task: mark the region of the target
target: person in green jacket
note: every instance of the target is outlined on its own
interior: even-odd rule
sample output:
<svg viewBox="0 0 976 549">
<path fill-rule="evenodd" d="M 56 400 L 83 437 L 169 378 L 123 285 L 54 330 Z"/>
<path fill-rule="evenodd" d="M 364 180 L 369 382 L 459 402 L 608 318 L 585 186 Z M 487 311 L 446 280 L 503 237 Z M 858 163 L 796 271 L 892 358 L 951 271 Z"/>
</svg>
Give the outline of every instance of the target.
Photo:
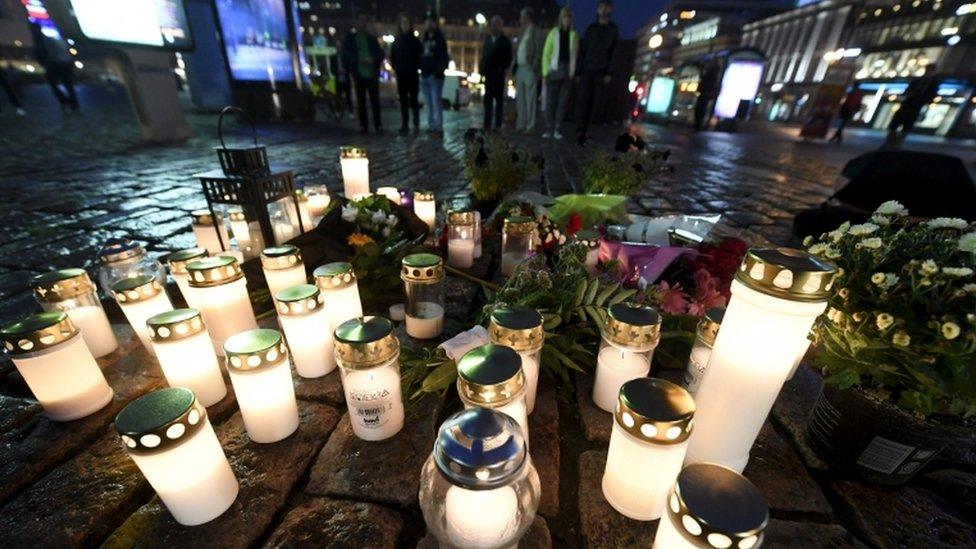
<svg viewBox="0 0 976 549">
<path fill-rule="evenodd" d="M 541 71 L 545 82 L 546 98 L 546 118 L 547 128 L 542 138 L 562 139 L 562 135 L 559 130 L 565 111 L 567 99 L 576 69 L 579 40 L 578 35 L 573 28 L 573 14 L 571 8 L 565 7 L 560 11 L 559 24 L 548 33 L 543 49 Z"/>
</svg>

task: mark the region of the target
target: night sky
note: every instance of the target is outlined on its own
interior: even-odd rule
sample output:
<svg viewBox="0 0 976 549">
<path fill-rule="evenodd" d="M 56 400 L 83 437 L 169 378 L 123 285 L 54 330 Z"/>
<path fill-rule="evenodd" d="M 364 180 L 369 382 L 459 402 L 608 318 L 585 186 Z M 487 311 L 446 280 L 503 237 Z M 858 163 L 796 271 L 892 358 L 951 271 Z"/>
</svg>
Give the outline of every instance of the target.
<svg viewBox="0 0 976 549">
<path fill-rule="evenodd" d="M 619 27 L 622 39 L 634 38 L 638 29 L 653 15 L 657 14 L 667 0 L 614 0 L 613 19 Z M 580 33 L 595 19 L 597 0 L 555 0 L 561 5 L 568 5 L 574 10 L 576 27 Z"/>
</svg>

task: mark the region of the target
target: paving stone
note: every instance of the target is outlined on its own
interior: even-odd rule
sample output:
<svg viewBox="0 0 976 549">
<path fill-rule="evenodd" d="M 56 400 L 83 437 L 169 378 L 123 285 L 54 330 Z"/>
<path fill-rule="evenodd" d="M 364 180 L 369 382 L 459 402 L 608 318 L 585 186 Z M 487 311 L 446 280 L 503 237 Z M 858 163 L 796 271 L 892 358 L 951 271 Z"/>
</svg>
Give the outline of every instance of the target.
<svg viewBox="0 0 976 549">
<path fill-rule="evenodd" d="M 944 469 L 923 474 L 919 480 L 922 485 L 945 498 L 950 506 L 959 509 L 959 515 L 971 524 L 976 524 L 976 474 L 952 469 Z"/>
<path fill-rule="evenodd" d="M 345 405 L 345 401 L 344 394 L 338 367 L 328 374 L 317 378 L 303 378 L 299 376 L 293 370 L 293 378 L 296 397 L 302 400 L 307 400 L 320 402 L 340 407 Z"/>
<path fill-rule="evenodd" d="M 816 470 L 828 470 L 828 465 L 821 459 L 815 453 L 807 440 L 806 427 L 806 421 L 818 397 L 822 383 L 822 377 L 805 362 L 797 370 L 793 378 L 785 383 L 771 411 L 771 418 L 784 429 L 792 445 L 807 467 Z"/>
<path fill-rule="evenodd" d="M 560 460 L 559 415 L 555 389 L 541 377 L 533 412 L 529 417 L 531 456 L 540 478 L 541 494 L 539 513 L 547 517 L 555 517 L 559 510 L 559 480 Z"/>
<path fill-rule="evenodd" d="M 408 419 L 400 432 L 389 439 L 373 442 L 362 441 L 353 434 L 348 413 L 344 415 L 317 458 L 312 468 L 306 492 L 311 494 L 390 504 L 403 508 L 416 505 L 419 487 L 419 479 L 421 468 L 432 450 L 442 404 L 442 398 L 430 396 L 415 404 L 418 408 L 416 416 Z"/>
<path fill-rule="evenodd" d="M 577 373 L 576 377 L 578 412 L 585 437 L 592 442 L 598 442 L 609 443 L 613 420 L 612 415 L 596 406 L 592 399 L 593 384 L 594 382 L 593 375 L 588 373 L 584 374 Z"/>
<path fill-rule="evenodd" d="M 0 434 L 5 433 L 9 430 L 17 427 L 22 424 L 36 414 L 40 413 L 43 410 L 36 400 L 23 398 L 17 398 L 4 395 L 0 395 Z"/>
<path fill-rule="evenodd" d="M 403 529 L 403 519 L 397 512 L 375 504 L 320 498 L 313 498 L 308 502 L 290 511 L 264 544 L 265 549 L 312 547 L 355 547 L 388 548 L 395 547 Z"/>
<path fill-rule="evenodd" d="M 532 524 L 517 544 L 518 548 L 523 549 L 548 549 L 552 547 L 552 540 L 550 531 L 546 520 L 542 517 L 537 515 Z M 439 545 L 435 537 L 431 534 L 427 534 L 417 545 L 417 549 L 437 549 Z"/>
<path fill-rule="evenodd" d="M 445 279 L 445 307 L 446 315 L 452 318 L 463 321 L 467 321 L 474 312 L 475 305 L 480 305 L 478 298 L 481 293 L 481 287 L 475 283 L 457 276 L 447 276 Z"/>
<path fill-rule="evenodd" d="M 768 524 L 764 532 L 763 546 L 777 548 L 810 548 L 814 547 L 822 549 L 858 548 L 867 547 L 840 525 L 805 522 L 797 522 L 773 519 Z"/>
<path fill-rule="evenodd" d="M 831 515 L 831 508 L 817 484 L 808 474 L 801 461 L 791 447 L 777 434 L 768 421 L 763 427 L 750 453 L 750 460 L 742 474 L 757 486 L 771 510 L 780 512 L 809 514 L 827 516 Z"/>
<path fill-rule="evenodd" d="M 261 537 L 271 524 L 275 515 L 284 505 L 295 484 L 302 478 L 323 441 L 338 421 L 339 411 L 323 404 L 300 402 L 299 407 L 301 421 L 298 431 L 286 439 L 272 444 L 257 444 L 248 438 L 239 413 L 217 428 L 218 437 L 240 483 L 240 492 L 235 502 L 224 514 L 205 525 L 185 528 L 174 521 L 157 496 L 129 517 L 105 542 L 105 547 L 198 547 L 203 546 L 248 547 Z"/>
<path fill-rule="evenodd" d="M 648 546 L 657 529 L 658 521 L 635 521 L 620 514 L 610 506 L 603 496 L 601 485 L 606 461 L 607 451 L 590 451 L 582 452 L 579 461 L 579 499 L 580 531 L 584 547 L 599 548 L 631 548 Z"/>
</svg>

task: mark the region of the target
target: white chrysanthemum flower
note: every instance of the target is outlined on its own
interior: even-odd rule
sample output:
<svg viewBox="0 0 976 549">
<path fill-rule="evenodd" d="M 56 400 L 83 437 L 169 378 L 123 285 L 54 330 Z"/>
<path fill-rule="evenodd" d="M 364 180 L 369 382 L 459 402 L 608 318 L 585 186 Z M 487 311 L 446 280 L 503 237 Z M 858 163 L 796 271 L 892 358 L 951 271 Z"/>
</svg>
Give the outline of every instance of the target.
<svg viewBox="0 0 976 549">
<path fill-rule="evenodd" d="M 381 225 L 386 224 L 386 215 L 381 211 L 377 211 L 372 214 L 370 221 L 376 225 Z"/>
<path fill-rule="evenodd" d="M 954 277 L 965 277 L 973 274 L 973 269 L 966 267 L 943 267 L 942 270 L 943 274 Z"/>
<path fill-rule="evenodd" d="M 827 246 L 824 255 L 829 259 L 836 259 L 842 256 L 839 250 L 830 246 Z"/>
<path fill-rule="evenodd" d="M 952 340 L 959 336 L 961 332 L 960 327 L 955 323 L 950 321 L 942 324 L 941 329 L 942 335 L 948 340 Z"/>
<path fill-rule="evenodd" d="M 343 206 L 342 208 L 341 217 L 344 221 L 351 222 L 355 221 L 356 217 L 358 213 L 358 209 L 353 206 Z"/>
<path fill-rule="evenodd" d="M 876 318 L 876 324 L 879 330 L 884 331 L 894 323 L 894 317 L 887 313 L 879 313 Z"/>
<path fill-rule="evenodd" d="M 803 246 L 808 247 L 812 245 L 813 243 L 813 238 L 812 236 L 808 236 L 803 239 L 802 244 Z"/>
<path fill-rule="evenodd" d="M 871 222 L 883 227 L 890 225 L 891 221 L 890 217 L 883 215 L 873 215 L 870 220 Z"/>
<path fill-rule="evenodd" d="M 881 204 L 875 211 L 876 214 L 895 216 L 903 216 L 908 215 L 908 210 L 900 203 L 894 200 L 890 200 Z"/>
<path fill-rule="evenodd" d="M 963 290 L 968 293 L 974 295 L 976 295 L 976 283 L 968 283 L 963 286 Z"/>
<path fill-rule="evenodd" d="M 856 248 L 873 249 L 879 249 L 883 243 L 881 239 L 876 237 L 870 237 L 872 238 L 867 238 L 859 242 L 855 245 Z"/>
<path fill-rule="evenodd" d="M 925 222 L 927 227 L 935 229 L 948 228 L 961 230 L 966 228 L 968 224 L 966 220 L 960 218 L 938 217 Z"/>
<path fill-rule="evenodd" d="M 850 227 L 848 233 L 854 236 L 864 236 L 872 233 L 878 230 L 879 226 L 875 224 L 871 223 L 865 223 L 863 224 L 855 225 Z"/>
<path fill-rule="evenodd" d="M 940 270 L 934 260 L 929 259 L 922 262 L 920 269 L 920 273 L 923 274 L 928 275 L 937 273 Z"/>
<path fill-rule="evenodd" d="M 822 255 L 827 250 L 828 246 L 826 244 L 818 243 L 813 245 L 808 248 L 808 252 L 815 255 Z"/>
<path fill-rule="evenodd" d="M 961 236 L 958 242 L 958 249 L 962 251 L 972 253 L 976 253 L 976 232 L 971 232 Z"/>
<path fill-rule="evenodd" d="M 897 284 L 900 279 L 897 274 L 889 273 L 885 273 L 885 281 L 884 285 L 886 288 L 890 288 Z"/>
<path fill-rule="evenodd" d="M 871 278 L 871 282 L 879 286 L 883 285 L 885 281 L 885 273 L 878 272 L 873 274 Z"/>
<path fill-rule="evenodd" d="M 387 224 L 389 227 L 393 227 L 397 225 L 399 218 L 394 214 L 389 214 L 387 217 Z"/>
<path fill-rule="evenodd" d="M 892 343 L 897 346 L 905 347 L 909 346 L 911 341 L 911 337 L 906 332 L 898 330 L 893 336 L 892 339 Z"/>
</svg>

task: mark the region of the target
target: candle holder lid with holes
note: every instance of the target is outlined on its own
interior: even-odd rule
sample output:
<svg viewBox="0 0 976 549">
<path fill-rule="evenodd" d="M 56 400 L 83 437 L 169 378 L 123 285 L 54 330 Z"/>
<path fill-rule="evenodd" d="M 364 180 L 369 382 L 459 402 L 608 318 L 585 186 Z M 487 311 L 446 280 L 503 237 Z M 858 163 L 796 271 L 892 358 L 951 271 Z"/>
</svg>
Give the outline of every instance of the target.
<svg viewBox="0 0 976 549">
<path fill-rule="evenodd" d="M 614 413 L 614 418 L 624 431 L 643 442 L 665 445 L 681 444 L 691 436 L 695 404 L 689 393 L 684 389 L 664 379 L 643 377 L 629 381 L 621 386 L 617 407 Z"/>
<path fill-rule="evenodd" d="M 208 257 L 209 253 L 205 248 L 199 247 L 194 247 L 181 250 L 174 252 L 167 257 L 167 262 L 170 268 L 171 274 L 176 275 L 187 275 L 187 265 L 192 261 L 203 258 Z"/>
<path fill-rule="evenodd" d="M 325 301 L 320 290 L 317 286 L 310 284 L 300 284 L 282 290 L 275 295 L 276 307 L 279 315 L 286 316 L 304 316 L 320 310 L 325 307 Z"/>
<path fill-rule="evenodd" d="M 544 344 L 543 317 L 536 309 L 516 306 L 512 307 L 498 307 L 491 313 L 488 330 L 490 341 L 495 344 L 507 346 L 519 352 L 530 352 L 540 349 Z"/>
<path fill-rule="evenodd" d="M 625 349 L 637 351 L 644 351 L 655 348 L 660 336 L 661 318 L 655 309 L 648 306 L 641 306 L 628 303 L 618 303 L 608 307 L 606 320 L 602 332 L 605 339 L 614 345 Z"/>
<path fill-rule="evenodd" d="M 194 175 L 200 180 L 211 216 L 217 217 L 216 205 L 228 206 L 243 213 L 247 221 L 258 221 L 265 246 L 285 244 L 277 240 L 269 208 L 274 209 L 283 204 L 292 205 L 301 233 L 306 231 L 300 218 L 298 198 L 295 194 L 293 171 L 287 169 L 281 170 L 272 168 L 269 163 L 265 147 L 258 145 L 255 124 L 250 120 L 254 145 L 245 147 L 229 147 L 225 144 L 222 128 L 223 117 L 230 113 L 244 114 L 243 109 L 228 106 L 223 109 L 218 120 L 218 134 L 221 144 L 216 150 L 222 168 L 200 173 Z M 227 243 L 220 241 L 223 248 L 229 249 Z M 223 238 L 218 231 L 218 240 Z"/>
<path fill-rule="evenodd" d="M 399 356 L 399 341 L 394 331 L 393 323 L 388 319 L 377 316 L 368 316 L 345 321 L 335 329 L 335 351 L 337 360 L 340 366 L 351 370 L 366 369 L 382 365 Z"/>
<path fill-rule="evenodd" d="M 522 367 L 522 360 L 518 353 L 510 347 L 488 343 L 468 351 L 457 363 L 458 374 L 457 387 L 462 400 L 475 406 L 485 406 L 498 407 L 507 404 L 522 395 L 526 382 Z"/>
<path fill-rule="evenodd" d="M 299 248 L 293 245 L 283 245 L 279 246 L 266 248 L 261 252 L 261 262 L 264 269 L 271 270 L 280 270 L 292 268 L 302 263 L 302 257 Z"/>
<path fill-rule="evenodd" d="M 736 280 L 751 289 L 767 295 L 792 301 L 811 302 L 822 302 L 828 299 L 837 267 L 832 263 L 817 257 L 805 251 L 786 248 L 769 248 L 753 247 L 748 250 L 735 277 Z"/>
<path fill-rule="evenodd" d="M 402 261 L 401 279 L 408 282 L 425 283 L 433 283 L 438 282 L 443 279 L 445 275 L 443 261 L 441 257 L 435 254 L 425 253 L 417 253 L 405 256 Z"/>
<path fill-rule="evenodd" d="M 287 359 L 288 351 L 281 333 L 272 329 L 257 329 L 239 333 L 228 338 L 224 345 L 227 366 L 230 371 L 237 373 L 248 373 L 260 371 L 276 365 Z"/>
<path fill-rule="evenodd" d="M 136 399 L 119 412 L 115 420 L 115 426 L 126 449 L 131 453 L 139 455 L 147 455 L 165 452 L 182 444 L 189 439 L 206 424 L 206 409 L 197 400 L 193 392 L 188 389 L 176 387 L 160 389 Z"/>
</svg>

